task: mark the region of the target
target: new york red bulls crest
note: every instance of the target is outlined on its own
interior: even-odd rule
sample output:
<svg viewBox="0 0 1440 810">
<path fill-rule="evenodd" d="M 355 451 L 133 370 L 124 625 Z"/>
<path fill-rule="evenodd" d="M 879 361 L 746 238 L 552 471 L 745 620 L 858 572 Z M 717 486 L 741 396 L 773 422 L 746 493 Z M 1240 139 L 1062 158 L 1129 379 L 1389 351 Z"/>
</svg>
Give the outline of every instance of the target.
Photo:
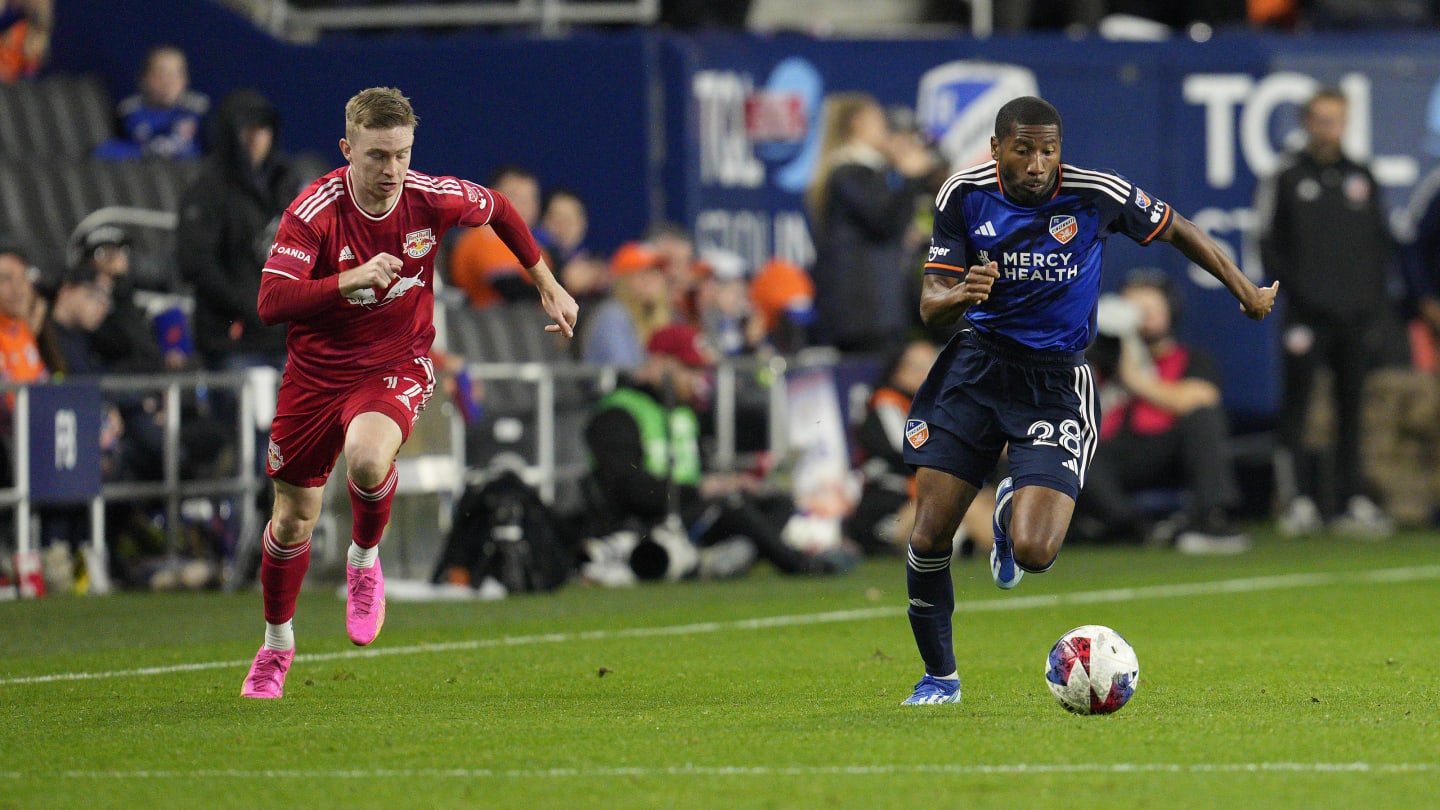
<svg viewBox="0 0 1440 810">
<path fill-rule="evenodd" d="M 433 235 L 432 229 L 426 229 L 406 234 L 404 240 L 404 252 L 409 256 L 417 259 L 427 255 L 436 244 L 436 240 Z"/>
<path fill-rule="evenodd" d="M 1057 215 L 1050 218 L 1049 231 L 1052 236 L 1062 244 L 1068 243 L 1078 233 L 1078 223 L 1073 215 Z"/>
</svg>

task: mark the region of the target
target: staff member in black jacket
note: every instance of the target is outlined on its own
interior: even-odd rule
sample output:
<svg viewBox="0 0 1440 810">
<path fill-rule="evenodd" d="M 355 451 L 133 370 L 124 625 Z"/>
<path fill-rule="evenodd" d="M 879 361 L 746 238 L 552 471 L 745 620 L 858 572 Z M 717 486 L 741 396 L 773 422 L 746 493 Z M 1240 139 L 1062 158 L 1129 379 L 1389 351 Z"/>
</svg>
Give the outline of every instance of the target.
<svg viewBox="0 0 1440 810">
<path fill-rule="evenodd" d="M 195 298 L 194 337 L 206 366 L 214 370 L 237 369 L 263 365 L 282 367 L 285 359 L 285 326 L 264 326 L 256 309 L 261 273 L 281 214 L 302 188 L 301 179 L 276 147 L 279 119 L 271 103 L 253 90 L 236 90 L 223 99 L 213 124 L 211 154 L 199 175 L 182 197 L 177 235 L 177 262 L 184 279 L 193 285 Z"/>
<path fill-rule="evenodd" d="M 1348 532 L 1384 533 L 1390 523 L 1364 492 L 1360 459 L 1362 393 L 1368 372 L 1375 363 L 1392 317 L 1385 289 L 1395 249 L 1376 182 L 1368 167 L 1344 155 L 1342 147 L 1348 104 L 1340 90 L 1328 88 L 1318 91 L 1306 104 L 1301 118 L 1308 142 L 1259 186 L 1256 203 L 1263 263 L 1269 276 L 1280 281 L 1287 303 L 1283 336 L 1283 397 L 1280 428 L 1281 440 L 1295 462 L 1298 495 L 1281 518 L 1281 530 L 1292 535 L 1319 531 L 1324 510 L 1346 508 L 1335 528 Z M 1332 370 L 1337 429 L 1333 501 L 1318 492 L 1315 472 L 1305 454 L 1303 435 L 1315 374 L 1323 367 Z"/>
</svg>

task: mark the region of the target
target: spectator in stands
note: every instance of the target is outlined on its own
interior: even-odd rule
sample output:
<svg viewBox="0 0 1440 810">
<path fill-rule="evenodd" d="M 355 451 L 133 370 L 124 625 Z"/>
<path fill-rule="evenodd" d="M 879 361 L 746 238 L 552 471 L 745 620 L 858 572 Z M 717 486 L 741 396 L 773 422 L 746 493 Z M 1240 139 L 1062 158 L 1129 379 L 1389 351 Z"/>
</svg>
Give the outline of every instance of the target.
<svg viewBox="0 0 1440 810">
<path fill-rule="evenodd" d="M 649 339 L 644 362 L 611 393 L 602 399 L 584 433 L 592 464 L 594 502 L 592 537 L 629 527 L 647 531 L 676 514 L 695 544 L 704 548 L 738 536 L 750 540 L 759 554 L 785 573 L 835 573 L 848 569 L 850 562 L 841 555 L 809 555 L 785 543 L 780 532 L 795 510 L 789 495 L 764 497 L 756 480 L 742 475 L 705 473 L 701 452 L 700 423 L 696 410 L 705 398 L 706 374 L 716 358 L 694 326 L 679 323 L 658 331 Z"/>
<path fill-rule="evenodd" d="M 483 308 L 505 301 L 539 301 L 539 296 L 520 262 L 489 226 L 463 230 L 449 253 L 448 282 L 465 292 L 472 306 Z M 521 167 L 511 165 L 497 169 L 486 185 L 507 198 L 531 230 L 538 228 L 540 215 L 540 184 L 534 173 Z"/>
<path fill-rule="evenodd" d="M 0 0 L 0 83 L 12 83 L 21 78 L 36 75 L 48 56 L 53 25 L 53 0 Z"/>
<path fill-rule="evenodd" d="M 152 375 L 189 368 L 189 358 L 177 349 L 163 350 L 147 311 L 137 302 L 130 276 L 130 239 L 124 230 L 114 225 L 99 225 L 80 235 L 78 256 L 70 271 L 71 278 L 94 279 L 93 284 L 109 296 L 107 313 L 99 325 L 89 331 L 89 348 L 94 363 L 85 363 L 83 373 Z M 164 398 L 158 393 L 117 394 L 112 398 L 126 422 L 126 434 L 143 443 L 145 465 L 135 465 L 150 481 L 160 476 L 163 451 Z M 210 419 L 188 391 L 182 401 L 183 450 L 195 450 L 182 457 L 182 469 L 189 471 L 213 462 L 214 450 L 228 440 L 227 426 Z M 68 353 L 70 373 L 77 373 L 78 353 Z"/>
<path fill-rule="evenodd" d="M 630 242 L 621 246 L 611 258 L 612 296 L 596 306 L 582 325 L 580 348 L 582 361 L 597 365 L 615 365 L 624 368 L 637 368 L 645 359 L 645 345 L 656 331 L 672 323 L 672 298 L 662 256 L 644 242 Z"/>
<path fill-rule="evenodd" d="M 51 308 L 48 331 L 53 337 L 53 345 L 47 353 L 46 361 L 56 376 L 97 376 L 105 374 L 150 374 L 165 371 L 166 363 L 144 310 L 135 303 L 129 279 L 130 239 L 122 229 L 112 225 L 100 225 L 79 236 L 79 252 L 60 285 Z M 123 461 L 116 475 L 125 480 L 158 480 L 163 474 L 163 399 L 158 393 L 122 392 L 106 396 L 124 423 Z"/>
<path fill-rule="evenodd" d="M 48 315 L 46 329 L 49 339 L 42 351 L 42 358 L 54 378 L 61 379 L 71 376 L 103 374 L 107 369 L 95 345 L 94 335 L 111 311 L 111 292 L 107 282 L 101 278 L 94 264 L 87 262 L 67 271 L 57 290 Z"/>
<path fill-rule="evenodd" d="M 562 283 L 585 309 L 586 303 L 595 303 L 608 291 L 609 275 L 604 259 L 593 255 L 585 245 L 588 228 L 588 212 L 584 201 L 571 189 L 557 188 L 551 190 L 546 196 L 537 239 L 551 255 L 553 266 Z"/>
<path fill-rule="evenodd" d="M 258 316 L 257 304 L 261 274 L 280 215 L 302 188 L 302 179 L 289 159 L 277 147 L 280 120 L 274 106 L 258 92 L 241 89 L 228 94 L 219 105 L 211 125 L 211 151 L 198 176 L 182 195 L 176 241 L 176 261 L 183 278 L 193 286 L 195 302 L 194 321 L 195 342 L 207 369 L 220 370 L 268 366 L 281 369 L 285 359 L 285 326 L 266 326 Z"/>
<path fill-rule="evenodd" d="M 827 96 L 824 105 L 824 130 L 815 174 L 806 196 L 817 251 L 814 270 L 817 315 L 812 338 L 845 351 L 872 352 L 894 350 L 903 343 L 912 319 L 912 308 L 907 293 L 910 270 L 903 241 L 936 168 L 930 153 L 917 138 L 892 135 L 883 109 L 871 96 L 861 93 L 840 93 Z M 855 309 L 863 305 L 866 317 L 854 317 Z"/>
<path fill-rule="evenodd" d="M 1219 369 L 1212 358 L 1200 348 L 1179 342 L 1173 333 L 1180 308 L 1174 282 L 1159 269 L 1140 268 L 1127 276 L 1118 299 L 1108 297 L 1101 314 L 1101 338 L 1092 346 L 1090 360 L 1099 380 L 1102 401 L 1099 449 L 1091 461 L 1084 490 L 1077 501 L 1072 535 L 1087 540 L 1171 541 L 1183 553 L 1239 553 L 1249 549 L 1249 537 L 1234 527 L 1232 511 L 1239 505 L 1240 495 L 1231 458 L 1227 418 L 1222 406 Z M 1172 527 L 1167 515 L 1147 515 L 1135 498 L 1136 492 L 1167 487 L 1183 490 L 1183 517 Z M 1157 525 L 1166 527 L 1159 536 L 1151 533 Z"/>
<path fill-rule="evenodd" d="M 113 315 L 112 270 L 122 259 L 93 254 L 66 271 L 49 310 L 43 347 L 46 363 L 55 379 L 158 372 L 162 366 L 159 347 L 143 328 L 129 335 L 105 336 L 104 325 Z M 104 394 L 99 463 L 104 481 L 159 481 L 164 477 L 165 398 L 159 392 L 121 391 Z M 159 525 L 151 516 L 161 511 L 160 503 L 112 502 L 105 509 L 113 575 L 127 585 L 146 585 L 161 561 L 173 565 L 175 551 L 164 544 Z M 192 407 L 181 416 L 181 476 L 200 475 L 196 465 L 209 464 L 225 440 L 224 429 L 197 415 Z M 88 533 L 86 510 L 59 508 L 46 514 L 46 534 L 57 554 L 62 538 L 74 546 Z M 192 552 L 218 560 L 220 549 L 196 548 Z M 124 354 L 118 352 L 117 340 L 141 343 Z M 142 312 L 129 315 L 147 324 Z M 201 563 L 207 577 L 214 569 Z"/>
<path fill-rule="evenodd" d="M 138 92 L 122 100 L 117 107 L 117 125 L 119 136 L 97 146 L 96 156 L 107 159 L 132 159 L 146 157 L 173 159 L 198 158 L 201 154 L 201 124 L 210 107 L 209 97 L 189 88 L 188 62 L 184 51 L 172 45 L 159 45 L 148 50 L 140 77 Z"/>
<path fill-rule="evenodd" d="M 35 331 L 31 326 L 30 318 L 36 296 L 33 284 L 34 271 L 24 251 L 16 245 L 0 245 L 0 378 L 7 382 L 20 383 L 34 382 L 46 378 L 46 369 L 40 353 Z M 5 424 L 0 436 L 9 437 L 13 432 L 9 426 L 9 403 L 13 403 L 13 395 L 6 395 Z"/>
<path fill-rule="evenodd" d="M 902 553 L 914 522 L 915 506 L 914 474 L 903 459 L 906 424 L 911 401 L 938 356 L 938 347 L 927 339 L 915 339 L 890 356 L 877 379 L 876 387 L 866 404 L 865 415 L 856 433 L 857 460 L 864 482 L 860 501 L 844 526 L 845 535 L 855 541 L 868 555 L 893 555 Z M 976 548 L 987 551 L 991 543 L 990 522 L 994 506 L 995 486 L 987 483 L 962 520 L 955 546 L 962 556 L 971 556 Z"/>
<path fill-rule="evenodd" d="M 1344 508 L 1336 527 L 1349 532 L 1387 534 L 1390 522 L 1365 491 L 1361 463 L 1361 407 L 1365 383 L 1395 326 L 1387 291 L 1394 246 L 1379 188 L 1369 168 L 1345 155 L 1341 147 L 1349 104 L 1340 89 L 1324 88 L 1305 103 L 1301 121 L 1307 137 L 1304 147 L 1288 157 L 1275 174 L 1261 181 L 1255 203 L 1265 272 L 1281 282 L 1281 294 L 1287 298 L 1283 336 L 1283 390 L 1280 423 L 1281 442 L 1294 466 L 1298 492 L 1281 517 L 1280 527 L 1286 534 L 1307 534 L 1321 529 L 1323 519 Z M 1324 368 L 1333 373 L 1333 404 L 1336 416 L 1333 492 L 1322 492 L 1314 461 L 1303 440 L 1316 376 Z"/>
<path fill-rule="evenodd" d="M 695 298 L 698 281 L 698 265 L 693 237 L 683 226 L 673 222 L 660 221 L 647 228 L 643 238 L 645 244 L 658 254 L 668 280 L 668 285 L 672 299 L 672 312 L 676 320 L 682 320 L 698 325 L 699 313 Z"/>
<path fill-rule="evenodd" d="M 111 297 L 108 314 L 95 332 L 94 347 L 106 369 L 119 373 L 154 373 L 166 370 L 183 370 L 190 359 L 178 351 L 166 354 L 161 351 L 148 314 L 136 301 L 134 284 L 130 274 L 132 241 L 126 230 L 114 225 L 100 224 L 77 236 L 72 255 L 72 269 L 89 268 L 96 274 L 99 284 Z"/>
<path fill-rule="evenodd" d="M 700 325 L 707 341 L 724 357 L 752 353 L 765 339 L 764 321 L 753 313 L 748 294 L 748 270 L 745 259 L 735 252 L 717 248 L 703 250 L 698 265 L 696 296 Z"/>
<path fill-rule="evenodd" d="M 752 280 L 750 286 L 750 299 L 769 346 L 780 353 L 793 353 L 808 344 L 807 332 L 814 319 L 814 285 L 809 275 L 799 265 L 774 257 L 762 267 Z"/>
</svg>

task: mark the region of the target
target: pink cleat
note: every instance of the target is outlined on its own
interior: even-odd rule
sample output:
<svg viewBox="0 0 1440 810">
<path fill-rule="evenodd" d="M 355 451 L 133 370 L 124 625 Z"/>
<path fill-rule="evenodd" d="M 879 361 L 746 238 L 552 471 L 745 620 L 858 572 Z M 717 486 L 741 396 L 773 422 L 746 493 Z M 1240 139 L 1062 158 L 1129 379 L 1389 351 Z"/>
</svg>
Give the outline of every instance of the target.
<svg viewBox="0 0 1440 810">
<path fill-rule="evenodd" d="M 384 578 L 378 557 L 373 567 L 361 568 L 347 565 L 347 596 L 346 625 L 350 640 L 357 646 L 365 646 L 374 641 L 383 626 L 386 610 L 384 595 Z"/>
<path fill-rule="evenodd" d="M 241 696 L 245 698 L 273 699 L 282 697 L 284 682 L 295 654 L 294 649 L 282 651 L 262 647 L 256 656 L 242 687 Z"/>
</svg>

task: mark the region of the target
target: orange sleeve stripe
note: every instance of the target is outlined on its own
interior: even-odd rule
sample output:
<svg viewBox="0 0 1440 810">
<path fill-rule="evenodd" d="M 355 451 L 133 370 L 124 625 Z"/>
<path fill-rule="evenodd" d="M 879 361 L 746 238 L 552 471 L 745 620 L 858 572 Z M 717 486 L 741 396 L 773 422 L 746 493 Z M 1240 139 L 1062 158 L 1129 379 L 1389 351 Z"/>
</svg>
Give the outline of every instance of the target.
<svg viewBox="0 0 1440 810">
<path fill-rule="evenodd" d="M 1163 232 L 1170 222 L 1172 217 L 1173 207 L 1166 203 L 1166 209 L 1161 221 L 1154 231 L 1143 241 L 1139 244 L 1148 245 L 1158 235 Z"/>
<path fill-rule="evenodd" d="M 939 269 L 948 270 L 960 273 L 964 273 L 968 270 L 963 267 L 957 266 L 934 262 L 928 262 L 922 267 L 925 269 L 935 268 Z"/>
</svg>

